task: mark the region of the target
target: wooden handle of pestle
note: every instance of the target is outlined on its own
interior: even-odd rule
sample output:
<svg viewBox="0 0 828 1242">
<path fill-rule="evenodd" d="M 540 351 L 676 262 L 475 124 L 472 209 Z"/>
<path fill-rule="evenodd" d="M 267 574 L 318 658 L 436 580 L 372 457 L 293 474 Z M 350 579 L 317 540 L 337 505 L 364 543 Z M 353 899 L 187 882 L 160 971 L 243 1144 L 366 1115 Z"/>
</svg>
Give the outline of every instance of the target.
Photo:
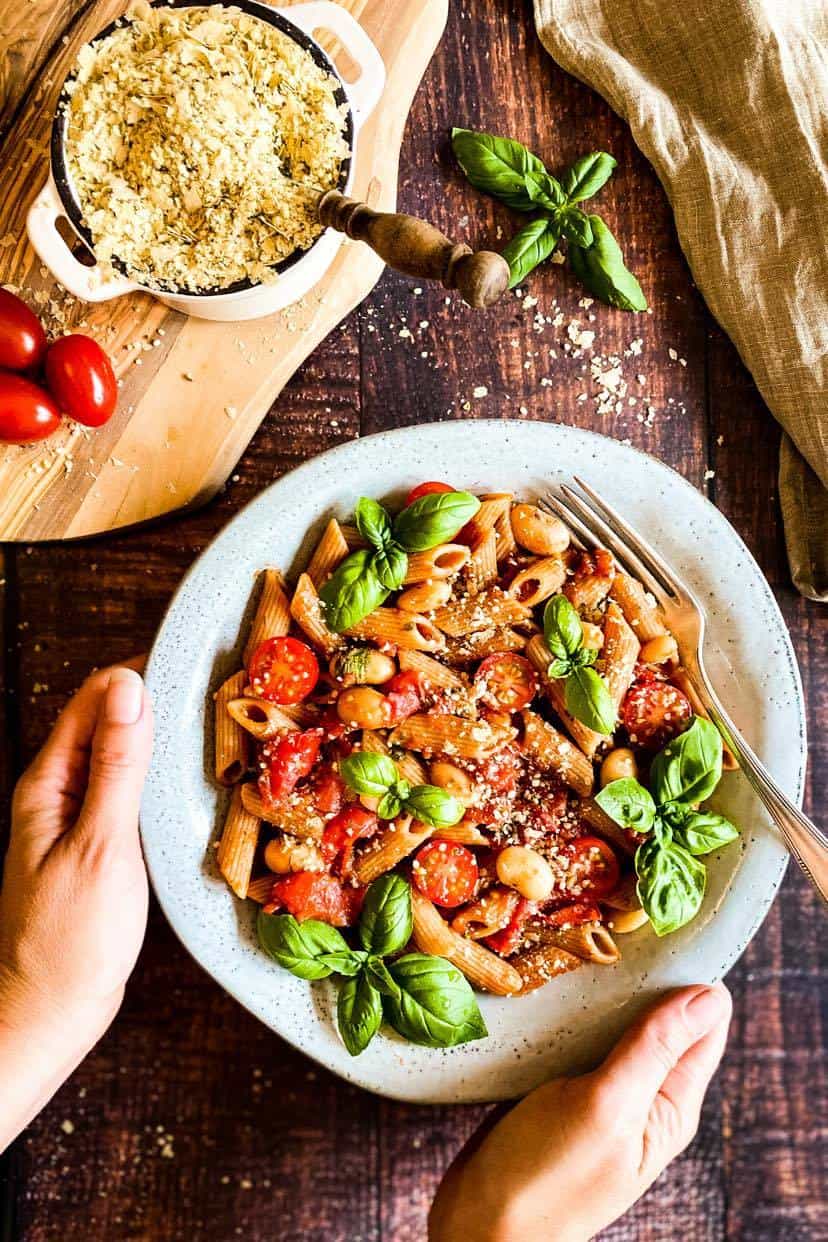
<svg viewBox="0 0 828 1242">
<path fill-rule="evenodd" d="M 495 303 L 507 289 L 510 277 L 508 263 L 493 251 L 474 252 L 466 244 L 454 244 L 432 224 L 406 214 L 376 212 L 366 204 L 349 198 L 334 189 L 321 195 L 318 204 L 319 219 L 324 225 L 344 233 L 352 239 L 363 241 L 393 269 L 415 278 L 440 281 L 446 289 L 457 289 L 466 304 L 476 308 L 486 308 Z"/>
</svg>

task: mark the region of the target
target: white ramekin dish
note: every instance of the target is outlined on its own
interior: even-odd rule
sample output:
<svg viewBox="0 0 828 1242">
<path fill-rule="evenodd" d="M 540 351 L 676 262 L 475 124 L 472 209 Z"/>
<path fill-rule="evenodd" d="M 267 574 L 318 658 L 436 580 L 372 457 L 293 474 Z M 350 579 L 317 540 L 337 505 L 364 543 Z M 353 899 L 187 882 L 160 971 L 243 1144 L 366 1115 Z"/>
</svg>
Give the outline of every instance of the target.
<svg viewBox="0 0 828 1242">
<path fill-rule="evenodd" d="M 150 292 L 164 304 L 187 315 L 217 321 L 237 321 L 265 317 L 299 300 L 319 281 L 332 264 L 344 235 L 327 228 L 307 250 L 294 252 L 275 267 L 280 278 L 272 284 L 254 284 L 245 279 L 224 290 L 181 291 L 174 288 L 148 289 L 123 274 L 103 279 L 95 266 L 86 266 L 76 258 L 56 227 L 58 220 L 65 219 L 79 239 L 94 253 L 93 244 L 67 173 L 64 149 L 66 121 L 64 84 L 52 127 L 50 175 L 27 213 L 28 238 L 39 257 L 66 290 L 83 301 L 102 302 L 136 290 Z M 339 83 L 337 98 L 347 106 L 345 132 L 350 148 L 337 188 L 347 194 L 351 186 L 359 130 L 375 107 L 385 86 L 384 62 L 372 41 L 348 11 L 330 0 L 313 0 L 281 10 L 255 0 L 220 0 L 277 27 L 310 53 L 314 60 L 336 77 Z M 355 82 L 346 83 L 311 34 L 321 29 L 333 31 L 360 72 Z M 206 0 L 176 0 L 176 8 L 203 4 Z M 103 38 L 114 28 L 114 22 L 95 37 Z"/>
</svg>

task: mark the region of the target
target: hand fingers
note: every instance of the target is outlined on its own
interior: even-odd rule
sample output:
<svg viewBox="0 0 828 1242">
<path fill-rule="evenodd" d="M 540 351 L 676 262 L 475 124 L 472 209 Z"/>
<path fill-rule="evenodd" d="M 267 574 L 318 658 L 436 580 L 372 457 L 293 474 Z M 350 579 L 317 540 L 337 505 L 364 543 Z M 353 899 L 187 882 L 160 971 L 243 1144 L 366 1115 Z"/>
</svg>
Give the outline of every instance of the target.
<svg viewBox="0 0 828 1242">
<path fill-rule="evenodd" d="M 140 675 L 132 669 L 120 667 L 111 670 L 105 690 L 98 700 L 98 713 L 91 744 L 88 785 L 77 825 L 72 835 L 80 840 L 111 839 L 120 831 L 134 830 L 137 823 L 141 794 L 150 759 L 152 738 L 152 716 L 149 698 Z"/>
</svg>

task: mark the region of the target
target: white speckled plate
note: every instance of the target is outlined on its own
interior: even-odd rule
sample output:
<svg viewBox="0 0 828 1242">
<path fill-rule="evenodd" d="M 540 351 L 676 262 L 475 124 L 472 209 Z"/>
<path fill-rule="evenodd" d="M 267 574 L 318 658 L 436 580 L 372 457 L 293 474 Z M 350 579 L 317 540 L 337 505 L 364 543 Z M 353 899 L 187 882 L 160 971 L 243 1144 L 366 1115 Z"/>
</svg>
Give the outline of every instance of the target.
<svg viewBox="0 0 828 1242">
<path fill-rule="evenodd" d="M 211 693 L 240 663 L 240 636 L 256 573 L 263 565 L 299 565 L 329 515 L 347 516 L 361 493 L 398 501 L 412 485 L 439 477 L 473 491 L 509 489 L 531 498 L 552 479 L 579 473 L 648 536 L 705 603 L 710 617 L 710 670 L 734 719 L 790 797 L 801 798 L 806 749 L 801 683 L 784 623 L 761 572 L 739 537 L 715 508 L 681 477 L 654 459 L 602 436 L 554 424 L 475 420 L 414 427 L 351 442 L 296 468 L 242 511 L 195 563 L 177 593 L 157 637 L 147 675 L 156 711 L 156 751 L 143 805 L 142 834 L 151 878 L 164 911 L 184 945 L 219 983 L 277 1033 L 344 1078 L 387 1096 L 423 1102 L 485 1101 L 514 1096 L 553 1073 L 573 1071 L 596 1061 L 645 1001 L 669 986 L 719 979 L 741 954 L 766 914 L 786 867 L 787 855 L 740 774 L 726 774 L 717 797 L 720 808 L 743 828 L 743 840 L 710 859 L 708 893 L 700 917 L 680 932 L 660 942 L 646 928 L 622 939 L 623 960 L 613 968 L 583 968 L 521 999 L 480 998 L 490 1037 L 462 1047 L 443 1051 L 420 1048 L 383 1034 L 356 1060 L 341 1045 L 332 1020 L 333 984 L 307 984 L 277 967 L 256 948 L 253 905 L 234 899 L 213 867 L 211 845 L 223 817 L 227 797 L 212 784 Z"/>
</svg>

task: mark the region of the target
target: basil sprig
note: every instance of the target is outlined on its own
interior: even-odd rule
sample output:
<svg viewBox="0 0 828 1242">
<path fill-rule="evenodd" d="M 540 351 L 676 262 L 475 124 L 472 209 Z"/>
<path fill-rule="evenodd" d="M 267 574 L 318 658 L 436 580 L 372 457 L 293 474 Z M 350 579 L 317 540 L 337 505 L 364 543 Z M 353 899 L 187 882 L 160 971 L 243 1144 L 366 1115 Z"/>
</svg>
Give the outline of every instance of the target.
<svg viewBox="0 0 828 1242">
<path fill-rule="evenodd" d="M 597 651 L 583 645 L 583 628 L 577 612 L 564 595 L 558 595 L 551 598 L 545 607 L 543 621 L 545 641 L 552 657 L 546 672 L 551 679 L 565 679 L 565 706 L 570 715 L 594 731 L 606 735 L 611 734 L 615 726 L 616 711 L 605 681 L 591 666 L 597 658 Z"/>
<path fill-rule="evenodd" d="M 686 924 L 698 913 L 706 887 L 706 867 L 696 859 L 730 843 L 739 835 L 736 827 L 721 815 L 697 809 L 698 803 L 712 796 L 722 774 L 722 739 L 714 725 L 704 718 L 695 717 L 689 729 L 670 741 L 654 759 L 650 771 L 651 792 L 631 777 L 611 782 L 595 797 L 598 804 L 617 824 L 648 836 L 635 853 L 638 897 L 658 936 L 666 935 Z"/>
<path fill-rule="evenodd" d="M 384 602 L 389 594 L 402 586 L 408 567 L 408 552 L 427 550 L 451 539 L 476 513 L 481 502 L 467 491 L 425 495 L 401 511 L 393 521 L 384 507 L 372 498 L 362 497 L 357 503 L 354 515 L 357 529 L 369 547 L 350 553 L 319 591 L 326 623 L 332 631 L 341 632 L 350 629 Z"/>
<path fill-rule="evenodd" d="M 379 799 L 377 813 L 380 818 L 392 819 L 401 814 L 409 814 L 415 819 L 436 828 L 452 826 L 464 817 L 465 809 L 461 802 L 439 787 L 428 785 L 412 786 L 400 777 L 396 764 L 387 756 L 365 751 L 357 751 L 341 760 L 339 766 L 340 774 L 347 785 L 357 793 Z"/>
<path fill-rule="evenodd" d="M 562 237 L 569 243 L 568 255 L 574 272 L 591 293 L 610 305 L 633 311 L 647 310 L 647 302 L 636 279 L 625 266 L 619 246 L 600 216 L 585 213 L 578 205 L 602 189 L 616 167 L 616 160 L 606 152 L 592 152 L 578 159 L 558 180 L 550 174 L 540 159 L 518 141 L 456 127 L 451 131 L 454 154 L 471 184 L 520 212 L 543 212 L 516 234 L 502 251 L 511 271 L 510 287 L 515 287 L 536 267 L 550 256 Z"/>
<path fill-rule="evenodd" d="M 413 926 L 411 890 L 407 881 L 397 874 L 386 874 L 370 884 L 357 929 L 362 949 L 352 950 L 338 930 L 315 920 L 297 921 L 293 916 L 258 914 L 258 933 L 261 947 L 278 963 L 300 978 L 315 980 L 335 974 L 344 976 L 337 1000 L 337 1024 L 345 1047 L 353 1057 L 364 1051 L 385 1019 L 406 1040 L 441 1049 L 484 1037 L 488 1033 L 472 989 L 460 971 L 445 959 L 414 953 L 391 960 L 385 960 L 404 949 L 410 939 Z"/>
</svg>

